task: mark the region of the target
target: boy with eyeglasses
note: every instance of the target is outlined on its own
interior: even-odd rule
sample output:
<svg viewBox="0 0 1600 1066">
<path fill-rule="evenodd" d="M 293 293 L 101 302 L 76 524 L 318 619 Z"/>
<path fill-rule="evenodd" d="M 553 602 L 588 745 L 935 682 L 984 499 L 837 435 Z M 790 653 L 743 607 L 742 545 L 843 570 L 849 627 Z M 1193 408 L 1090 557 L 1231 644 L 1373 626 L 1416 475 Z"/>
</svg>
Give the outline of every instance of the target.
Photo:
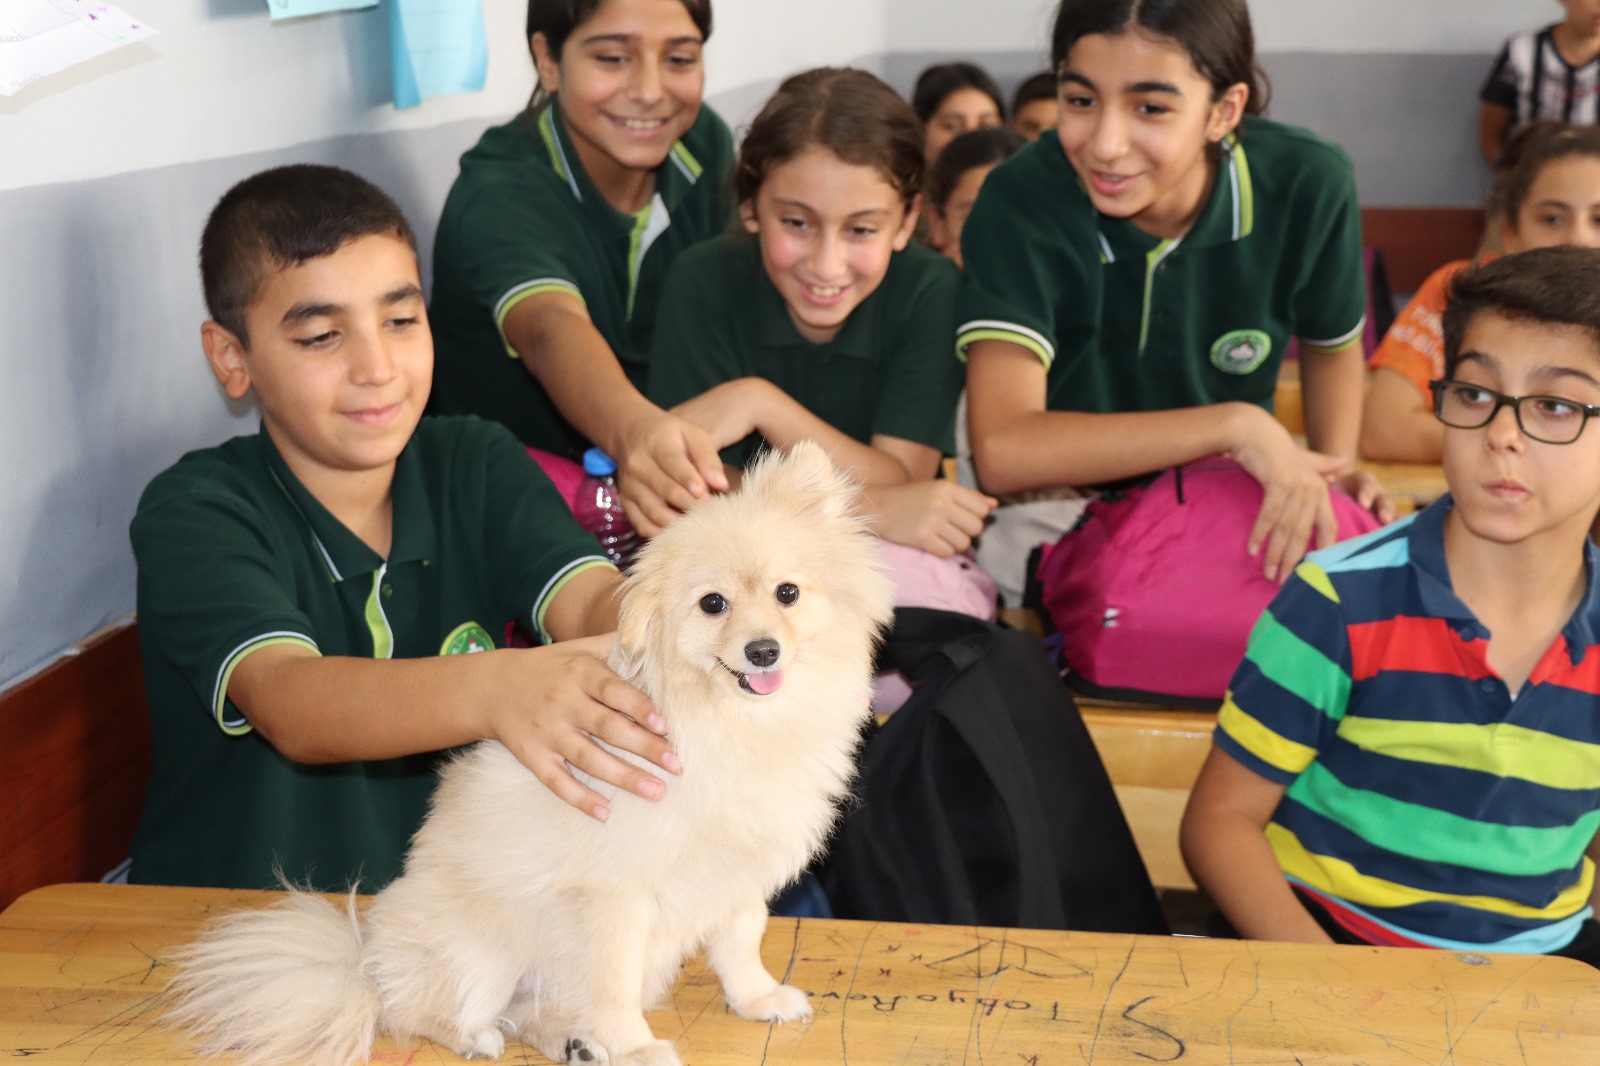
<svg viewBox="0 0 1600 1066">
<path fill-rule="evenodd" d="M 1600 586 L 1589 530 L 1600 508 L 1600 430 L 1588 426 L 1600 412 L 1600 250 L 1562 246 L 1502 258 L 1459 275 L 1444 316 L 1446 378 L 1432 383 L 1435 413 L 1445 425 L 1443 461 L 1450 494 L 1407 520 L 1307 557 L 1258 622 L 1219 716 L 1214 747 L 1192 793 L 1180 840 L 1192 874 L 1236 931 L 1250 938 L 1563 955 L 1600 967 L 1595 867 L 1600 853 Z"/>
</svg>

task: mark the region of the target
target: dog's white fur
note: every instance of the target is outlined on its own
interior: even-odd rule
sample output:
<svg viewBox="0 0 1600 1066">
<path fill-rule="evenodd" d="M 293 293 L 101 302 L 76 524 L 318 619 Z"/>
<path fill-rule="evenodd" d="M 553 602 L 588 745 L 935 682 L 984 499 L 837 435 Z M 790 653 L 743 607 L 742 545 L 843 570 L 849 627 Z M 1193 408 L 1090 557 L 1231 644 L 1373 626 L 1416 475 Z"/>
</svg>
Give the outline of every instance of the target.
<svg viewBox="0 0 1600 1066">
<path fill-rule="evenodd" d="M 854 507 L 855 489 L 815 444 L 762 458 L 735 493 L 705 501 L 645 546 L 626 585 L 612 667 L 652 697 L 666 719 L 685 769 L 655 804 L 588 780 L 612 801 L 605 825 L 559 801 L 499 744 L 485 741 L 447 766 L 402 874 L 360 915 L 353 897 L 343 911 L 318 896 L 295 892 L 275 906 L 221 918 L 178 958 L 171 1021 L 192 1031 L 210 1050 L 243 1049 L 251 1061 L 344 1064 L 366 1061 L 376 1033 L 427 1037 L 466 1056 L 499 1057 L 509 1033 L 558 1061 L 667 1066 L 679 1061 L 670 1041 L 656 1041 L 643 1015 L 669 988 L 685 956 L 704 946 L 730 1006 L 745 1019 L 785 1021 L 809 1017 L 806 994 L 774 980 L 759 959 L 768 897 L 800 872 L 825 838 L 853 772 L 853 754 L 870 704 L 873 643 L 890 616 L 893 591 Z M 776 640 L 782 684 L 768 696 L 751 691 L 734 671 L 760 675 L 745 651 L 757 639 Z M 702 603 L 710 592 L 724 597 L 726 610 L 708 614 Z M 792 604 L 780 603 L 779 588 L 792 583 L 800 592 Z"/>
</svg>

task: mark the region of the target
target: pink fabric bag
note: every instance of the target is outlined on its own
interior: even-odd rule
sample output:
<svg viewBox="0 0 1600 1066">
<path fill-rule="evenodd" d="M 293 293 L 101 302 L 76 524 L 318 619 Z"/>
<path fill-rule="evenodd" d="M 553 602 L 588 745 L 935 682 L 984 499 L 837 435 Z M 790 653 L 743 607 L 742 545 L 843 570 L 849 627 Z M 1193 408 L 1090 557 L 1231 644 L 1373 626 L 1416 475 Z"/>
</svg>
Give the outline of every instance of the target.
<svg viewBox="0 0 1600 1066">
<path fill-rule="evenodd" d="M 528 446 L 527 451 L 550 479 L 570 509 L 575 509 L 579 488 L 585 475 L 581 465 L 570 459 Z"/>
<path fill-rule="evenodd" d="M 1149 484 L 1091 501 L 1077 527 L 1044 550 L 1038 572 L 1044 606 L 1060 633 L 1068 683 L 1084 694 L 1127 700 L 1216 707 L 1244 653 L 1249 632 L 1280 586 L 1263 576 L 1261 558 L 1247 555 L 1246 543 L 1264 496 L 1260 484 L 1233 461 L 1218 455 L 1166 471 Z M 1341 540 L 1377 529 L 1379 522 L 1344 491 L 1331 493 Z"/>
</svg>

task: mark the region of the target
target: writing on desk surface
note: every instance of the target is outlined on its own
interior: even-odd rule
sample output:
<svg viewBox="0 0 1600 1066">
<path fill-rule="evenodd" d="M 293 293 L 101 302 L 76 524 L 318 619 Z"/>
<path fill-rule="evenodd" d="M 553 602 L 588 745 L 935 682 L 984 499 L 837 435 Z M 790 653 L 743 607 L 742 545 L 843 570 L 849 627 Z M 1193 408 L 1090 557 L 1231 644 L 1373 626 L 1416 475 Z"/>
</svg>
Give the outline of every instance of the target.
<svg viewBox="0 0 1600 1066">
<path fill-rule="evenodd" d="M 936 949 L 907 926 L 857 926 L 858 935 L 796 923 L 784 980 L 808 990 L 816 1015 L 808 1025 L 780 1027 L 768 1034 L 759 1061 L 924 1064 L 962 1062 L 1053 1066 L 1057 1063 L 1257 1063 L 1430 1061 L 1487 1064 L 1600 1062 L 1600 979 L 1589 986 L 1593 997 L 1536 995 L 1523 979 L 1539 961 L 1511 955 L 1469 962 L 1443 953 L 1388 954 L 1381 961 L 1359 947 L 1303 957 L 1276 945 L 1238 944 L 1215 950 L 1162 938 L 1065 938 L 1023 931 L 967 930 L 968 945 L 952 950 L 947 929 Z M 679 1041 L 688 1062 L 724 1062 L 698 1055 L 692 1018 Z M 768 961 L 778 973 L 786 960 L 773 954 L 770 933 Z"/>
</svg>

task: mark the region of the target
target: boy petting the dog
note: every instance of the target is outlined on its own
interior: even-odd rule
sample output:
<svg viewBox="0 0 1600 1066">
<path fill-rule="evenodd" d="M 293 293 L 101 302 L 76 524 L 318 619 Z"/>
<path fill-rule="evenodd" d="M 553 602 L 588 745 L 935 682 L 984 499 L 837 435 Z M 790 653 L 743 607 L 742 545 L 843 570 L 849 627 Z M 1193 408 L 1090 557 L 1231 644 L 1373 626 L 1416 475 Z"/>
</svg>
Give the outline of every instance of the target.
<svg viewBox="0 0 1600 1066">
<path fill-rule="evenodd" d="M 597 738 L 676 773 L 678 762 L 652 703 L 605 666 L 621 579 L 508 430 L 473 418 L 423 418 L 434 360 L 413 233 L 396 204 L 353 173 L 319 165 L 265 170 L 233 187 L 214 208 L 201 239 L 201 271 L 209 315 L 200 336 L 211 369 L 230 400 L 254 394 L 261 430 L 185 456 L 148 485 L 130 529 L 138 567 L 137 610 L 153 735 L 154 769 L 132 851 L 131 880 L 148 883 L 271 888 L 279 879 L 326 890 L 380 887 L 397 875 L 410 837 L 422 821 L 443 752 L 483 738 L 499 739 L 547 788 L 602 820 L 607 803 L 571 771 L 654 799 L 664 782 L 600 748 Z M 511 618 L 540 634 L 545 647 L 491 650 Z"/>
<path fill-rule="evenodd" d="M 1215 744 L 1195 786 L 1182 826 L 1183 853 L 1197 881 L 1239 933 L 1252 938 L 1566 955 L 1600 966 L 1595 866 L 1600 847 L 1600 585 L 1589 531 L 1600 507 L 1600 430 L 1588 426 L 1600 412 L 1600 250 L 1562 246 L 1503 257 L 1459 274 L 1443 317 L 1445 377 L 1431 383 L 1435 415 L 1444 425 L 1443 464 L 1450 494 L 1410 519 L 1310 556 L 1258 621 L 1219 717 Z"/>
</svg>

